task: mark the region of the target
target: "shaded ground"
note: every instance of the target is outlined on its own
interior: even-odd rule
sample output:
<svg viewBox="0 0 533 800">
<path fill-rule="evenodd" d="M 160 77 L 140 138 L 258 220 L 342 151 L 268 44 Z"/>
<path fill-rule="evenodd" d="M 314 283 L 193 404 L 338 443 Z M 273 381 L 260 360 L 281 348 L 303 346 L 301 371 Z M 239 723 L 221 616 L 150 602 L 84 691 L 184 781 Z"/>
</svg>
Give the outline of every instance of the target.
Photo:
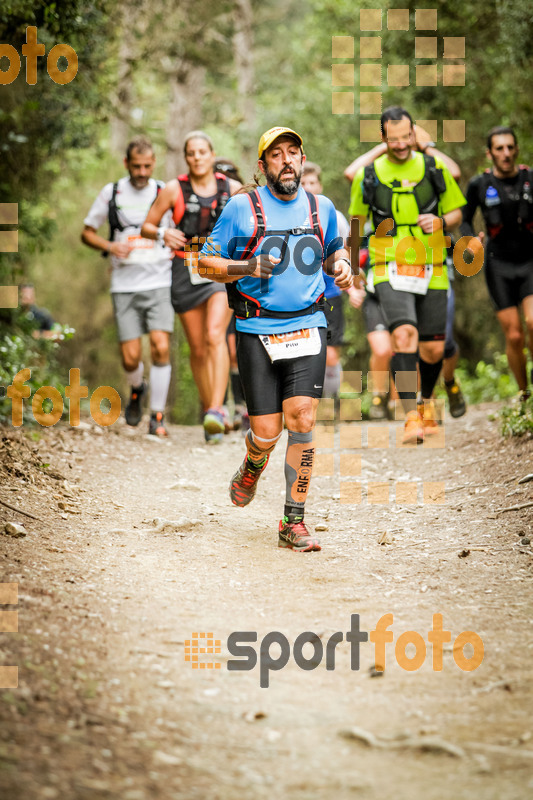
<svg viewBox="0 0 533 800">
<path fill-rule="evenodd" d="M 513 800 L 533 795 L 533 734 L 531 690 L 533 647 L 531 586 L 532 546 L 521 541 L 531 535 L 532 508 L 501 513 L 501 509 L 532 501 L 533 483 L 516 483 L 532 469 L 532 441 L 503 441 L 483 406 L 459 420 L 445 420 L 446 446 L 441 449 L 362 448 L 361 476 L 352 462 L 353 481 L 363 484 L 363 503 L 346 503 L 339 476 L 354 453 L 340 453 L 340 432 L 335 433 L 334 450 L 321 452 L 320 469 L 327 471 L 333 457 L 334 475 L 314 478 L 306 521 L 321 528 L 322 553 L 303 555 L 277 549 L 276 525 L 282 509 L 284 441 L 276 450 L 253 504 L 242 510 L 230 506 L 226 486 L 244 451 L 240 434 L 230 434 L 219 448 L 204 447 L 200 428 L 173 427 L 170 441 L 158 441 L 118 424 L 104 431 L 93 426 L 20 432 L 3 428 L 0 499 L 39 517 L 32 521 L 0 505 L 0 520 L 24 523 L 29 535 L 19 539 L 0 535 L 0 581 L 19 583 L 19 611 L 19 633 L 0 633 L 0 664 L 19 666 L 19 688 L 0 690 L 0 796 L 12 799 L 139 800 L 186 798 L 333 798 L 466 798 Z M 259 667 L 247 672 L 228 671 L 227 638 L 234 631 L 257 631 L 259 643 L 270 630 L 283 633 L 291 645 L 300 633 L 313 630 L 325 643 L 334 631 L 348 632 L 351 614 L 360 614 L 361 630 L 372 631 L 381 616 L 394 614 L 394 643 L 386 645 L 385 673 L 373 678 L 374 644 L 362 643 L 360 670 L 350 670 L 350 644 L 337 644 L 335 670 L 300 670 L 291 657 L 284 669 L 271 673 L 269 689 L 259 687 Z M 428 644 L 425 664 L 410 673 L 395 663 L 395 643 L 404 631 L 418 631 Z M 455 664 L 453 642 L 464 630 L 477 632 L 484 644 L 484 661 L 476 671 L 465 672 Z M 214 632 L 222 653 L 198 658 L 222 666 L 195 670 L 184 660 L 185 644 L 195 632 Z M 453 635 L 444 647 L 442 672 L 434 672 L 427 635 L 436 612 Z M 390 498 L 414 484 L 417 504 L 371 503 L 366 496 L 368 484 L 390 484 Z M 384 500 L 383 487 L 372 487 L 369 498 Z M 319 443 L 333 444 L 323 429 Z"/>
</svg>

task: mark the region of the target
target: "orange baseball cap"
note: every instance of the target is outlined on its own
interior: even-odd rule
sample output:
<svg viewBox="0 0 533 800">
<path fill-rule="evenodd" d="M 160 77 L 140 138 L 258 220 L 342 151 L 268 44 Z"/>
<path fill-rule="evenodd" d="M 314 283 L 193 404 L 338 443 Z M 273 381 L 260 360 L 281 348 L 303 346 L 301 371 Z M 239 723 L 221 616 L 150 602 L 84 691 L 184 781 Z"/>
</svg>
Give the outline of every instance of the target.
<svg viewBox="0 0 533 800">
<path fill-rule="evenodd" d="M 263 133 L 259 141 L 258 150 L 258 157 L 260 158 L 266 149 L 279 137 L 283 135 L 288 135 L 294 137 L 302 148 L 303 150 L 303 141 L 301 136 L 293 130 L 286 127 L 274 127 Z"/>
</svg>

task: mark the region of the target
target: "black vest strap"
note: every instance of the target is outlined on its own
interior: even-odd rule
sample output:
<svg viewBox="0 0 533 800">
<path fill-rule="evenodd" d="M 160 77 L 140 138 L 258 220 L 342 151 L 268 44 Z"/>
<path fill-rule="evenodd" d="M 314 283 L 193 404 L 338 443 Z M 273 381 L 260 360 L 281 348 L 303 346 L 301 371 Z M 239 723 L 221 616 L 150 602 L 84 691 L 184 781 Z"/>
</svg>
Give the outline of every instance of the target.
<svg viewBox="0 0 533 800">
<path fill-rule="evenodd" d="M 254 232 L 248 242 L 240 260 L 246 260 L 252 257 L 263 239 L 270 236 L 276 236 L 284 238 L 280 256 L 282 261 L 285 257 L 290 235 L 315 235 L 324 250 L 324 236 L 319 220 L 317 199 L 313 193 L 306 192 L 309 204 L 312 227 L 299 227 L 281 230 L 266 230 L 264 212 L 258 191 L 254 189 L 248 194 L 255 220 Z M 287 312 L 264 309 L 256 298 L 245 295 L 237 288 L 236 282 L 225 284 L 228 296 L 228 303 L 234 311 L 236 317 L 240 319 L 247 319 L 251 317 L 268 317 L 280 319 L 288 319 L 315 313 L 324 309 L 324 298 L 323 294 L 311 305 L 303 309 Z"/>
<path fill-rule="evenodd" d="M 487 169 L 481 176 L 479 183 L 478 203 L 483 210 L 483 214 L 489 237 L 493 238 L 501 232 L 504 226 L 503 205 L 507 200 L 506 196 L 498 191 L 498 187 L 491 169 Z M 533 199 L 532 184 L 533 178 L 532 171 L 526 165 L 520 165 L 519 172 L 519 180 L 517 188 L 518 200 L 518 211 L 517 215 L 519 226 L 533 232 Z M 489 206 L 486 202 L 486 194 L 490 186 L 498 193 L 499 202 Z"/>
<path fill-rule="evenodd" d="M 374 226 L 376 230 L 380 223 L 387 219 L 391 219 L 396 223 L 390 232 L 390 236 L 395 236 L 398 227 L 406 227 L 411 228 L 416 226 L 416 221 L 410 222 L 399 222 L 395 220 L 392 208 L 392 200 L 395 193 L 395 188 L 386 185 L 379 180 L 374 163 L 365 167 L 363 181 L 363 202 L 370 207 Z M 440 195 L 446 190 L 446 186 L 442 170 L 436 166 L 435 157 L 423 154 L 425 168 L 424 175 L 420 182 L 409 190 L 401 190 L 405 194 L 413 194 L 420 214 L 431 213 L 438 215 L 438 204 Z"/>
<path fill-rule="evenodd" d="M 178 227 L 184 234 L 189 239 L 195 236 L 199 235 L 199 231 L 201 211 L 201 206 L 196 194 L 194 192 L 188 176 L 179 176 L 178 179 L 182 193 L 184 206 L 184 212 L 179 222 Z M 203 233 L 207 236 L 213 229 L 215 224 L 230 196 L 230 186 L 227 177 L 219 173 L 215 173 L 217 184 L 217 194 L 211 205 L 208 230 Z"/>
<path fill-rule="evenodd" d="M 113 183 L 112 195 L 108 209 L 108 218 L 110 230 L 109 237 L 109 241 L 113 241 L 115 232 L 116 231 L 122 232 L 127 227 L 137 227 L 139 226 L 134 226 L 126 220 L 126 224 L 122 224 L 119 219 L 118 210 L 116 202 L 116 198 L 118 190 L 118 182 Z M 152 203 L 155 201 L 164 184 L 159 181 L 156 181 L 156 194 Z M 103 252 L 102 255 L 107 258 L 108 252 Z"/>
</svg>

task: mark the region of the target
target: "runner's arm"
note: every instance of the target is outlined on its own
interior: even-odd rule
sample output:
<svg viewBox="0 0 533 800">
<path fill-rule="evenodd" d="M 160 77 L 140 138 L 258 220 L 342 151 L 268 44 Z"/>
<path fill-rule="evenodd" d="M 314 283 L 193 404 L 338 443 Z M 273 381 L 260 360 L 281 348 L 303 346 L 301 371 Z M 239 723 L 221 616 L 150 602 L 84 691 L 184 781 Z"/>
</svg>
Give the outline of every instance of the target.
<svg viewBox="0 0 533 800">
<path fill-rule="evenodd" d="M 365 280 L 364 273 L 360 268 L 357 273 L 353 275 L 353 285 L 356 290 L 362 290 L 364 286 Z M 359 230 L 360 234 L 359 243 L 359 247 L 362 238 L 361 233 L 364 229 L 365 224 L 367 219 L 367 215 L 353 215 L 351 219 L 357 219 L 359 223 Z M 350 260 L 351 258 L 351 248 L 346 247 L 350 254 Z M 351 297 L 350 300 L 351 303 Z"/>
<path fill-rule="evenodd" d="M 428 132 L 419 125 L 414 125 L 416 143 L 418 150 L 423 153 L 440 159 L 448 169 L 453 178 L 457 181 L 461 178 L 461 171 L 459 165 L 452 159 L 433 145 L 428 146 L 428 143 L 431 142 L 431 137 Z"/>
<path fill-rule="evenodd" d="M 351 183 L 358 171 L 362 168 L 370 165 L 380 156 L 387 152 L 387 147 L 386 143 L 382 142 L 370 150 L 355 159 L 344 171 L 344 177 Z"/>
<path fill-rule="evenodd" d="M 120 259 L 126 259 L 133 248 L 125 242 L 112 242 L 99 235 L 94 227 L 85 225 L 81 235 L 82 242 L 92 248 L 98 250 L 108 253 Z"/>
<path fill-rule="evenodd" d="M 160 238 L 159 231 L 159 225 L 164 215 L 169 209 L 173 209 L 176 203 L 178 188 L 178 180 L 172 180 L 160 191 L 150 209 L 141 230 L 141 236 L 148 239 L 156 240 Z M 172 228 L 165 228 L 162 232 L 162 240 L 165 245 L 175 250 L 182 250 L 186 243 L 187 239 L 182 231 Z"/>
<path fill-rule="evenodd" d="M 461 209 L 457 208 L 448 212 L 441 217 L 431 214 L 422 214 L 418 216 L 417 222 L 421 229 L 426 233 L 430 233 L 434 232 L 434 220 L 444 221 L 444 232 L 446 233 L 456 228 L 460 225 L 462 217 Z M 441 226 L 441 223 L 436 228 L 437 231 Z"/>
<path fill-rule="evenodd" d="M 349 257 L 349 252 L 343 248 L 334 252 L 324 261 L 323 268 L 324 272 L 335 279 L 334 282 L 340 289 L 349 289 L 353 284 L 352 268 Z"/>
<path fill-rule="evenodd" d="M 275 265 L 281 262 L 279 258 L 265 254 L 261 254 L 246 261 L 229 259 L 218 256 L 201 256 L 198 261 L 198 274 L 219 283 L 230 283 L 238 280 L 243 277 L 269 278 Z"/>
<path fill-rule="evenodd" d="M 475 181 L 470 180 L 466 192 L 466 198 L 467 202 L 462 211 L 462 222 L 460 226 L 460 231 L 463 236 L 475 236 L 473 225 L 473 219 L 479 204 L 479 199 L 478 190 Z"/>
</svg>

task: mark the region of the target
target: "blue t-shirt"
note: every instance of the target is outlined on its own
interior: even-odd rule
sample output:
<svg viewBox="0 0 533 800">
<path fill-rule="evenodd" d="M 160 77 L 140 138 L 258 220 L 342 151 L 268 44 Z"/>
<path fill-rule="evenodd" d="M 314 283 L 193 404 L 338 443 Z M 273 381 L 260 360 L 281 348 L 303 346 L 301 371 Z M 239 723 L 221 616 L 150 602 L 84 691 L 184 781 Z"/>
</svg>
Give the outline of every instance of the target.
<svg viewBox="0 0 533 800">
<path fill-rule="evenodd" d="M 343 247 L 342 239 L 338 236 L 336 211 L 330 200 L 323 196 L 317 196 L 319 218 L 324 237 L 324 253 L 317 237 L 311 234 L 289 236 L 287 253 L 282 262 L 274 267 L 272 276 L 268 279 L 245 277 L 236 282 L 239 291 L 258 300 L 262 307 L 285 312 L 295 311 L 308 307 L 322 295 L 325 287 L 322 263 L 332 253 Z M 214 255 L 239 261 L 255 229 L 255 217 L 248 194 L 237 194 L 227 203 L 212 232 L 201 251 L 202 256 Z M 266 231 L 284 231 L 300 227 L 310 229 L 312 225 L 309 202 L 305 192 L 301 187 L 295 199 L 288 201 L 277 200 L 266 186 L 259 188 L 259 196 L 264 210 Z M 237 330 L 250 333 L 272 333 L 287 332 L 310 327 L 328 327 L 323 311 L 312 314 L 286 319 L 278 319 L 267 317 L 255 317 L 247 319 L 236 319 Z M 279 258 L 281 251 L 281 240 L 271 236 L 265 236 L 254 254 L 269 252 Z"/>
</svg>

